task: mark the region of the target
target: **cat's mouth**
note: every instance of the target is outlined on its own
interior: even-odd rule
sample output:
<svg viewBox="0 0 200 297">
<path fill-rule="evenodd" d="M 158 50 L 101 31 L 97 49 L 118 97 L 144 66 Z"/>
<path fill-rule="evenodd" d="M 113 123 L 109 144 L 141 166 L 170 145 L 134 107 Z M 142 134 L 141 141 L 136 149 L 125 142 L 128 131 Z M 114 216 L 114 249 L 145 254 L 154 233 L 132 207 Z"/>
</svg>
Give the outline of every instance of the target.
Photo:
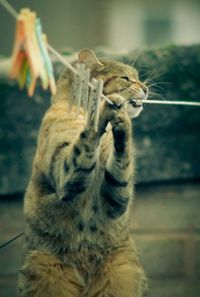
<svg viewBox="0 0 200 297">
<path fill-rule="evenodd" d="M 130 119 L 137 118 L 139 116 L 143 109 L 142 101 L 137 99 L 129 99 L 128 102 L 128 104 L 127 108 Z"/>
</svg>

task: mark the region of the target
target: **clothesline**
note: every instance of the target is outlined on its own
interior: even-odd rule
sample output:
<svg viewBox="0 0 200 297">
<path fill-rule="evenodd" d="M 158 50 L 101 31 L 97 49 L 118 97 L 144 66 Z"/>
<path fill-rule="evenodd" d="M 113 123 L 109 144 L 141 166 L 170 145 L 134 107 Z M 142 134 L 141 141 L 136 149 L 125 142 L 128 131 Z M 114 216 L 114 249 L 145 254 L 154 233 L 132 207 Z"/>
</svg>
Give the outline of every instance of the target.
<svg viewBox="0 0 200 297">
<path fill-rule="evenodd" d="M 178 105 L 195 106 L 199 106 L 200 108 L 200 102 L 188 101 L 183 101 L 161 100 L 149 100 L 145 99 L 147 100 L 142 100 L 142 103 L 145 104 L 152 104 L 171 105 Z M 49 50 L 49 51 L 57 57 L 60 61 L 63 64 L 71 70 L 75 75 L 79 75 L 79 74 L 75 68 L 66 60 L 64 56 L 63 56 L 57 51 L 49 44 L 47 45 Z M 6 0 L 0 0 L 0 4 L 16 19 L 18 19 L 18 14 L 14 7 L 10 5 L 10 3 Z M 101 97 L 111 104 L 113 104 L 111 100 L 104 95 L 103 96 L 103 93 Z M 88 84 L 90 88 L 94 90 L 95 88 L 91 83 L 90 81 Z"/>
</svg>

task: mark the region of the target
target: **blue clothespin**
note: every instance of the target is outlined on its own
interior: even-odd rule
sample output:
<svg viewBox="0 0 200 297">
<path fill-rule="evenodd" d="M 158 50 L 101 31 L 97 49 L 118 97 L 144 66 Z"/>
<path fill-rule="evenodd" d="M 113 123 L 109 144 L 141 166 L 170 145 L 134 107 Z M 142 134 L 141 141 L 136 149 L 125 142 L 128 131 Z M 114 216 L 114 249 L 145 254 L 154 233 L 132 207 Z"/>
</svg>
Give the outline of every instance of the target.
<svg viewBox="0 0 200 297">
<path fill-rule="evenodd" d="M 55 94 L 56 90 L 55 84 L 54 73 L 53 67 L 50 59 L 49 56 L 46 44 L 48 42 L 45 40 L 45 36 L 42 31 L 42 27 L 41 22 L 39 18 L 37 18 L 35 24 L 35 31 L 39 46 L 42 56 L 45 69 L 46 69 L 47 76 L 49 80 L 47 86 L 48 88 L 48 84 L 50 85 L 52 93 Z"/>
</svg>

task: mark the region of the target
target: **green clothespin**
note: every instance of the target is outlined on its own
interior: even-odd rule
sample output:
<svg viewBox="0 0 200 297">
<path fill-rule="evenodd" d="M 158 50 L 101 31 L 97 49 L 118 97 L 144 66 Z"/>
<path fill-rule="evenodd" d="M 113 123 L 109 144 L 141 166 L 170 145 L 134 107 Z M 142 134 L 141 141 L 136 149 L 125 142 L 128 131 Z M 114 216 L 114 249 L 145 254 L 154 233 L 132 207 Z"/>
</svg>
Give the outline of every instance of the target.
<svg viewBox="0 0 200 297">
<path fill-rule="evenodd" d="M 26 84 L 28 72 L 28 69 L 29 67 L 27 58 L 25 57 L 22 64 L 22 68 L 20 72 L 19 83 L 20 90 L 21 89 L 23 89 Z"/>
</svg>

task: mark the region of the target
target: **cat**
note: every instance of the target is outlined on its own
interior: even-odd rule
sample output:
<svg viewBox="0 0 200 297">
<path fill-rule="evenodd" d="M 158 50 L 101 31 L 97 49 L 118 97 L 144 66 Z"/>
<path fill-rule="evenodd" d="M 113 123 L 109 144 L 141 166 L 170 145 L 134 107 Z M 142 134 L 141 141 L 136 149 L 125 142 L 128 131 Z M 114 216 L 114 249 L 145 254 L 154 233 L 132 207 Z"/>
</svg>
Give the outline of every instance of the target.
<svg viewBox="0 0 200 297">
<path fill-rule="evenodd" d="M 142 297 L 146 289 L 146 277 L 138 258 L 134 243 L 129 230 L 129 216 L 130 208 L 133 198 L 133 192 L 135 160 L 134 155 L 135 148 L 132 133 L 131 117 L 138 116 L 142 109 L 141 103 L 136 103 L 133 99 L 141 100 L 147 97 L 148 89 L 139 79 L 137 71 L 129 65 L 105 59 L 98 59 L 92 50 L 86 49 L 79 52 L 77 63 L 84 63 L 91 71 L 91 77 L 104 80 L 103 93 L 113 102 L 112 106 L 103 99 L 101 103 L 98 129 L 94 129 L 94 121 L 93 117 L 87 130 L 84 125 L 85 121 L 83 109 L 76 118 L 76 106 L 73 105 L 70 114 L 67 109 L 67 102 L 72 95 L 72 85 L 74 76 L 69 70 L 65 70 L 57 82 L 57 94 L 52 99 L 52 104 L 43 119 L 39 133 L 36 153 L 33 163 L 32 174 L 25 195 L 24 203 L 25 229 L 25 254 L 19 276 L 18 297 Z"/>
</svg>

